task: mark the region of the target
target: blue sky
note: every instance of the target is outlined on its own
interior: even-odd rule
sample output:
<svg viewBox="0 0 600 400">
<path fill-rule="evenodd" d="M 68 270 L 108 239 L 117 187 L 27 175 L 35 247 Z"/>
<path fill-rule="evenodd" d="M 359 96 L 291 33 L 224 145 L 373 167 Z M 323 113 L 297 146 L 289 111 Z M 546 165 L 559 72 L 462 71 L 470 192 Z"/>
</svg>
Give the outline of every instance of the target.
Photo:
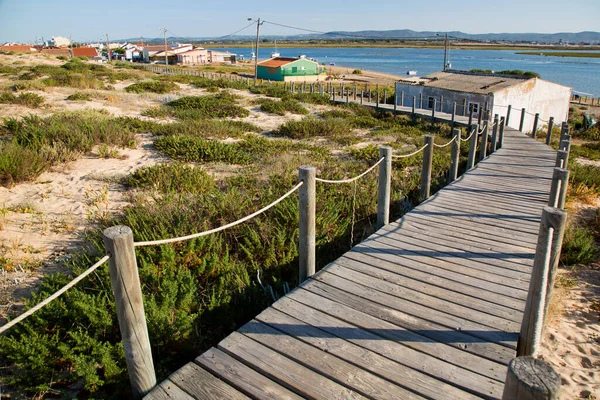
<svg viewBox="0 0 600 400">
<path fill-rule="evenodd" d="M 600 0 L 501 0 L 493 2 L 477 0 L 437 0 L 419 1 L 384 0 L 380 1 L 358 0 L 251 1 L 229 0 L 224 1 L 140 0 L 113 0 L 95 1 L 69 0 L 0 0 L 0 43 L 7 41 L 33 42 L 36 37 L 48 39 L 52 36 L 72 36 L 74 41 L 99 41 L 107 33 L 113 39 L 143 36 L 147 38 L 162 37 L 162 27 L 179 36 L 221 36 L 229 34 L 247 25 L 247 17 L 261 18 L 269 21 L 321 31 L 370 29 L 377 30 L 402 29 L 448 31 L 457 30 L 470 33 L 511 32 L 578 32 L 586 30 L 600 31 Z M 261 34 L 296 34 L 301 32 L 265 24 L 261 29 Z M 239 34 L 252 34 L 254 28 L 250 27 Z"/>
</svg>

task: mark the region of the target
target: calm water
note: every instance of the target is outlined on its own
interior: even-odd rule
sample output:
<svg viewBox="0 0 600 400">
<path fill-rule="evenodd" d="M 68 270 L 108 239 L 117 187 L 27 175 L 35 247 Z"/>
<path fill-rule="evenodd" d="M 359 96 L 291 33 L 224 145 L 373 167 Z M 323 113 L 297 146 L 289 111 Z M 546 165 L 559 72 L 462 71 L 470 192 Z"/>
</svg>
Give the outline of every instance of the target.
<svg viewBox="0 0 600 400">
<path fill-rule="evenodd" d="M 600 58 L 546 57 L 516 54 L 514 50 L 457 50 L 449 49 L 449 58 L 453 69 L 467 70 L 474 69 L 488 69 L 496 71 L 507 70 L 520 70 L 537 72 L 544 79 L 571 87 L 576 91 L 600 97 Z M 324 63 L 335 62 L 336 66 L 363 69 L 403 76 L 409 70 L 416 70 L 418 75 L 422 76 L 441 70 L 443 65 L 443 49 L 379 48 L 279 48 L 282 57 L 295 57 L 302 54 Z M 243 55 L 249 60 L 251 50 L 247 48 L 230 48 L 221 50 Z M 274 49 L 266 48 L 259 51 L 260 59 L 266 58 Z"/>
</svg>

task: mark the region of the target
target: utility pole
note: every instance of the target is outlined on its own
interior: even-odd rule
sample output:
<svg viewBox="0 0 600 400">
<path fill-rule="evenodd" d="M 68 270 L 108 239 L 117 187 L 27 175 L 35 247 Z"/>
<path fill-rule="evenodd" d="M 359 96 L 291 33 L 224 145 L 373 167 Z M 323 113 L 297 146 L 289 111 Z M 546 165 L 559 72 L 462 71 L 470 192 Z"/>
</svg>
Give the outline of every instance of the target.
<svg viewBox="0 0 600 400">
<path fill-rule="evenodd" d="M 69 38 L 70 42 L 70 58 L 72 59 L 74 58 L 73 47 L 72 37 L 71 34 Z"/>
<path fill-rule="evenodd" d="M 109 38 L 107 33 L 106 36 L 106 43 L 108 58 L 108 60 L 109 64 L 112 60 L 111 56 L 111 52 L 109 42 Z"/>
<path fill-rule="evenodd" d="M 166 34 L 167 30 L 165 27 L 163 30 L 164 36 L 165 60 L 165 70 L 167 73 L 168 69 L 168 60 L 167 47 L 167 43 Z"/>
<path fill-rule="evenodd" d="M 444 62 L 443 71 L 446 71 L 447 63 L 447 47 L 448 39 L 448 35 L 446 32 L 445 36 L 444 45 Z"/>
<path fill-rule="evenodd" d="M 254 82 L 254 86 L 258 85 L 257 84 L 257 67 L 258 59 L 259 39 L 259 35 L 260 25 L 263 25 L 259 17 L 257 21 L 256 20 L 257 26 L 257 30 L 255 48 L 255 61 Z M 252 18 L 248 18 L 248 20 L 252 21 L 253 19 Z"/>
</svg>

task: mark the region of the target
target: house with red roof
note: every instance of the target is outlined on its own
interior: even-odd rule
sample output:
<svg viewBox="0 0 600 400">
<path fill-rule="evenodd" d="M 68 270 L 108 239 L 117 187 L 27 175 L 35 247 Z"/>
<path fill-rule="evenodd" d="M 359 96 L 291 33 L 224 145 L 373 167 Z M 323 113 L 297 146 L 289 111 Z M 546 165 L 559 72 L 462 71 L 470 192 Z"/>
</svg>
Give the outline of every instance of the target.
<svg viewBox="0 0 600 400">
<path fill-rule="evenodd" d="M 276 57 L 258 63 L 257 68 L 257 77 L 264 80 L 283 81 L 317 81 L 325 78 L 325 69 L 316 62 L 303 57 L 296 58 Z"/>
</svg>

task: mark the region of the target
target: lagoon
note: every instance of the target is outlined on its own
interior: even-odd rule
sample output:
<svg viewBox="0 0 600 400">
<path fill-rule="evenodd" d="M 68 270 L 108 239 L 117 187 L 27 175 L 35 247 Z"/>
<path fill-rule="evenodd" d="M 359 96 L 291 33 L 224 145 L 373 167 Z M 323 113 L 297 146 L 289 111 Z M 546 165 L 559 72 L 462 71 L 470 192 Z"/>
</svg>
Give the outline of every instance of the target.
<svg viewBox="0 0 600 400">
<path fill-rule="evenodd" d="M 600 97 L 600 58 L 560 57 L 547 57 L 536 55 L 515 54 L 521 50 L 466 50 L 450 48 L 448 55 L 453 69 L 467 70 L 476 69 L 533 71 L 539 73 L 543 79 L 571 87 L 576 91 L 596 98 Z M 443 49 L 407 48 L 277 48 L 282 57 L 295 57 L 302 54 L 326 64 L 333 62 L 339 67 L 356 68 L 397 75 L 405 75 L 408 70 L 416 70 L 419 77 L 441 70 L 443 65 Z M 250 58 L 251 48 L 228 48 L 220 50 L 243 55 L 246 59 Z M 260 59 L 264 59 L 276 49 L 270 48 L 259 49 Z"/>
</svg>

